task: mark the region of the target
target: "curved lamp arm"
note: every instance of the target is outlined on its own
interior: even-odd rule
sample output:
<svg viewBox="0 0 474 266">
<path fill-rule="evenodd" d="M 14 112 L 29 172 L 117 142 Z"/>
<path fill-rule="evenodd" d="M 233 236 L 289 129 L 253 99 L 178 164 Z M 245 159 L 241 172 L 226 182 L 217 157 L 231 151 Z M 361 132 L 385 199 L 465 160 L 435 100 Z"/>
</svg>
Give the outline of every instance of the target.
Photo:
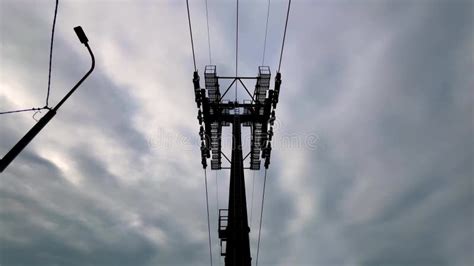
<svg viewBox="0 0 474 266">
<path fill-rule="evenodd" d="M 91 74 L 95 67 L 95 58 L 93 53 L 88 43 L 88 40 L 83 30 L 80 26 L 78 26 L 74 28 L 74 30 L 79 39 L 86 47 L 91 57 L 91 61 L 92 61 L 90 70 L 79 80 L 76 84 L 63 98 L 52 110 L 57 111 L 61 106 L 75 91 L 90 74 Z"/>
</svg>

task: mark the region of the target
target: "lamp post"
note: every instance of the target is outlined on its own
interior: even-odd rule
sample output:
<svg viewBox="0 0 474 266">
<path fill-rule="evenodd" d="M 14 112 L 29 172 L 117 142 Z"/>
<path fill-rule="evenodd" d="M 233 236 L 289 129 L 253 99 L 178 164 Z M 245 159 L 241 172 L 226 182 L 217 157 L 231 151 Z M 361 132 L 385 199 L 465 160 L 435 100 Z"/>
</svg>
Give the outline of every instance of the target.
<svg viewBox="0 0 474 266">
<path fill-rule="evenodd" d="M 86 47 L 91 57 L 91 67 L 89 70 L 74 86 L 63 98 L 54 108 L 50 109 L 25 135 L 0 161 L 0 173 L 8 167 L 8 166 L 18 155 L 31 141 L 48 123 L 56 114 L 58 110 L 64 103 L 75 91 L 92 72 L 95 67 L 95 58 L 91 49 L 88 43 L 88 40 L 83 30 L 80 26 L 76 26 L 74 30 L 79 39 Z"/>
</svg>

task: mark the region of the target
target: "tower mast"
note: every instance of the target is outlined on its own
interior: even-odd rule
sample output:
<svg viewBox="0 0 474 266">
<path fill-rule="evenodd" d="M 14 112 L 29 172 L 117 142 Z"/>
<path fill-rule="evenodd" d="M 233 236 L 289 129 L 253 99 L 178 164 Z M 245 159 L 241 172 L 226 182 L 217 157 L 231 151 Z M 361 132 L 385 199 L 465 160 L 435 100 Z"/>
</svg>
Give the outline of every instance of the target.
<svg viewBox="0 0 474 266">
<path fill-rule="evenodd" d="M 216 71 L 216 66 L 209 65 L 205 67 L 205 88 L 200 88 L 200 78 L 197 71 L 194 72 L 193 80 L 196 104 L 198 108 L 198 118 L 200 126 L 201 148 L 201 160 L 203 168 L 207 169 L 207 161 L 210 157 L 212 170 L 230 169 L 229 202 L 228 209 L 219 209 L 219 217 L 218 234 L 221 241 L 221 255 L 225 257 L 225 266 L 251 266 L 250 244 L 249 237 L 250 229 L 248 223 L 244 173 L 244 169 L 259 170 L 261 163 L 261 158 L 265 159 L 264 163 L 265 169 L 270 165 L 271 143 L 273 132 L 273 124 L 275 120 L 275 109 L 278 101 L 281 79 L 280 73 L 276 74 L 274 90 L 269 89 L 271 73 L 268 66 L 260 66 L 256 77 L 218 77 Z M 229 126 L 232 124 L 232 154 L 229 167 L 222 167 L 222 156 L 221 143 L 222 127 Z M 222 100 L 235 82 L 239 82 L 248 94 L 251 100 L 242 102 Z M 251 127 L 251 145 L 249 154 L 244 157 L 242 151 L 242 127 Z M 219 85 L 219 80 L 233 80 L 221 96 Z M 242 80 L 256 80 L 254 92 L 251 94 Z M 250 157 L 250 163 L 248 167 L 244 168 L 244 159 Z"/>
<path fill-rule="evenodd" d="M 241 123 L 238 115 L 234 115 L 234 119 L 232 123 L 233 129 L 233 138 L 231 168 L 229 193 L 228 224 L 225 229 L 227 232 L 227 241 L 225 263 L 227 265 L 251 265 L 249 237 L 250 229 L 248 225 L 247 210 L 244 174 L 243 159 L 241 143 Z"/>
</svg>

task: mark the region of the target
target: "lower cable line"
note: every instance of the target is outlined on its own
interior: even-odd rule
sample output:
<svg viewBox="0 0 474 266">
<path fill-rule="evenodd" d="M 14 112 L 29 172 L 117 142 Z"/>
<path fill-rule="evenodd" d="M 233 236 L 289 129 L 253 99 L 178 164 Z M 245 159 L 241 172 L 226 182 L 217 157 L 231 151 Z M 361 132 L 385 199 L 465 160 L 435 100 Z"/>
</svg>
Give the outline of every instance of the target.
<svg viewBox="0 0 474 266">
<path fill-rule="evenodd" d="M 219 171 L 216 171 L 215 179 L 216 185 L 216 209 L 217 219 L 219 219 L 219 206 L 220 208 L 219 201 L 219 192 L 218 194 L 219 189 L 218 176 Z M 218 248 L 218 253 L 219 255 L 220 253 L 220 248 L 219 239 L 216 243 L 216 245 Z M 221 261 L 218 254 L 218 257 L 217 256 L 218 261 L 218 265 L 221 265 Z"/>
<path fill-rule="evenodd" d="M 208 190 L 207 175 L 207 171 L 208 170 L 204 169 L 205 181 L 206 203 L 207 215 L 208 230 L 209 240 L 209 248 L 210 260 L 210 264 L 211 266 L 213 265 L 212 252 L 211 236 L 210 225 L 209 205 L 208 196 Z"/>
<path fill-rule="evenodd" d="M 254 200 L 252 199 L 254 199 L 255 183 L 255 171 L 253 171 L 252 183 L 252 187 L 251 202 L 250 219 L 250 223 L 249 227 L 252 227 L 253 211 Z"/>
<path fill-rule="evenodd" d="M 258 237 L 257 248 L 256 262 L 256 266 L 258 266 L 259 257 L 259 253 L 261 236 L 261 232 L 263 213 L 264 205 L 265 193 L 266 183 L 267 173 L 267 169 L 265 169 L 264 181 L 263 185 L 262 202 L 260 216 L 260 221 Z"/>
</svg>

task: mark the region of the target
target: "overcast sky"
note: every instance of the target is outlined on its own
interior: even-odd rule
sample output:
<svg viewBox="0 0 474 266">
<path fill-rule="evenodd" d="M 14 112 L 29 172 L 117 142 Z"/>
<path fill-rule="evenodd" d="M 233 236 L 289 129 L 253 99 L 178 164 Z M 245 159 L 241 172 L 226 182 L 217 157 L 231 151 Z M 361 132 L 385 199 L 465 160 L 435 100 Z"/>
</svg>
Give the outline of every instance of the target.
<svg viewBox="0 0 474 266">
<path fill-rule="evenodd" d="M 473 265 L 474 235 L 474 126 L 473 122 L 474 80 L 474 4 L 470 0 L 330 1 L 294 0 L 292 6 L 281 72 L 283 80 L 271 163 L 268 175 L 259 263 L 263 265 L 319 265 L 323 266 L 402 265 Z M 209 265 L 204 175 L 200 162 L 197 113 L 192 84 L 193 66 L 185 1 L 62 0 L 59 8 L 54 46 L 51 94 L 50 102 L 55 105 L 88 69 L 91 64 L 87 51 L 74 34 L 73 27 L 82 24 L 97 59 L 96 69 L 47 126 L 0 176 L 0 265 Z M 55 0 L 0 0 L 0 111 L 44 106 L 47 86 L 50 33 Z M 235 70 L 235 1 L 208 0 L 212 62 L 220 75 L 232 75 Z M 255 75 L 262 60 L 267 0 L 240 2 L 239 75 Z M 218 265 L 217 208 L 226 208 L 229 171 L 208 171 L 214 265 Z M 271 3 L 265 63 L 276 74 L 287 2 L 275 0 Z M 0 156 L 4 155 L 35 122 L 31 113 L 0 116 Z M 246 179 L 252 255 L 255 260 L 263 176 L 261 172 L 246 172 Z M 204 0 L 191 0 L 190 5 L 199 74 L 209 62 Z"/>
</svg>

